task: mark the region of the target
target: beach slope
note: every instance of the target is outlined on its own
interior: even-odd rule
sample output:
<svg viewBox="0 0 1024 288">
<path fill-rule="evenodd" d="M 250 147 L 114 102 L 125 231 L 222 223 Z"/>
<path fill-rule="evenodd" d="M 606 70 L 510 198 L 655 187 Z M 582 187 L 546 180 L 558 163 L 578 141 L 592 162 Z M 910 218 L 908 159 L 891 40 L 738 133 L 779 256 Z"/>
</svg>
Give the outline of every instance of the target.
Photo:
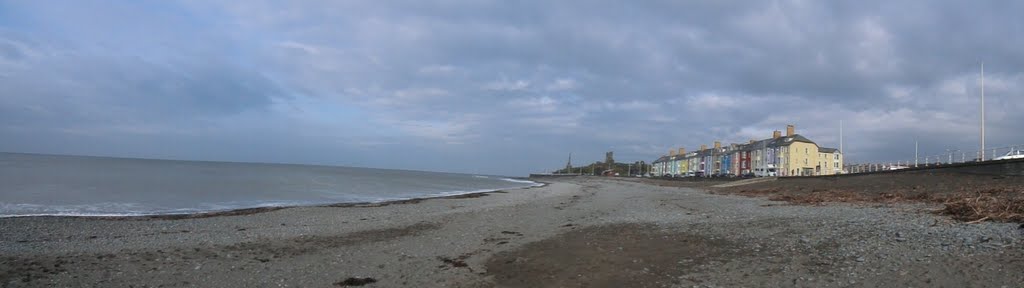
<svg viewBox="0 0 1024 288">
<path fill-rule="evenodd" d="M 115 218 L 32 217 L 0 219 L 0 287 L 100 286 L 233 287 L 293 286 L 298 287 L 362 286 L 369 287 L 642 287 L 743 286 L 864 287 L 951 286 L 1014 287 L 1024 282 L 1024 243 L 1018 224 L 992 223 L 966 224 L 928 212 L 929 206 L 910 204 L 875 206 L 841 204 L 813 206 L 794 205 L 758 198 L 711 194 L 695 188 L 656 186 L 633 181 L 585 177 L 553 180 L 548 186 L 461 197 L 349 207 L 299 207 L 212 217 L 144 218 Z"/>
</svg>

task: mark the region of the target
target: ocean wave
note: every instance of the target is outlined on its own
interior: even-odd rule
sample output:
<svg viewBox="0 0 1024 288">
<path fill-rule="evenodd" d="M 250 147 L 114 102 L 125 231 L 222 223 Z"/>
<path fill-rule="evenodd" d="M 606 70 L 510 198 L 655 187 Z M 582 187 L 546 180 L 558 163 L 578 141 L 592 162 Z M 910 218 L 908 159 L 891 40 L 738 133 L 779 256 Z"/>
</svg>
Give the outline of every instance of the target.
<svg viewBox="0 0 1024 288">
<path fill-rule="evenodd" d="M 20 203 L 16 204 L 8 203 L 0 203 L 0 218 L 30 216 L 112 216 L 135 215 L 143 215 L 148 210 L 153 209 L 137 203 L 127 203 L 105 202 L 101 203 L 70 205 L 56 205 L 28 204 Z"/>
<path fill-rule="evenodd" d="M 432 194 L 426 197 L 439 197 L 454 196 L 479 193 L 494 192 L 502 189 L 478 189 L 480 190 L 460 191 L 449 191 Z"/>
<path fill-rule="evenodd" d="M 0 202 L 0 218 L 44 216 L 97 217 L 122 217 L 193 214 L 230 211 L 242 209 L 280 207 L 297 207 L 353 203 L 378 203 L 423 198 L 448 197 L 469 194 L 492 192 L 508 189 L 514 189 L 540 186 L 544 184 L 531 181 L 509 178 L 505 178 L 476 175 L 497 181 L 509 183 L 504 185 L 494 185 L 481 189 L 454 189 L 447 191 L 436 191 L 406 192 L 388 195 L 345 194 L 341 193 L 321 196 L 317 199 L 296 200 L 274 199 L 211 202 L 203 202 L 180 206 L 157 205 L 153 203 L 113 202 L 106 202 L 82 204 L 42 204 L 8 203 Z"/>
<path fill-rule="evenodd" d="M 169 215 L 190 214 L 201 213 L 205 211 L 197 211 L 195 212 L 163 213 L 157 212 L 147 212 L 143 213 L 141 212 L 137 213 L 133 212 L 113 212 L 105 213 L 83 212 L 54 212 L 34 213 L 12 214 L 0 214 L 0 218 L 38 217 L 137 217 L 146 216 Z"/>
<path fill-rule="evenodd" d="M 542 186 L 543 184 L 536 182 L 527 180 L 523 180 L 508 178 L 500 178 L 499 180 L 510 182 L 518 183 L 531 184 L 531 186 Z"/>
<path fill-rule="evenodd" d="M 535 182 L 519 178 L 479 174 L 468 174 L 326 166 L 133 159 L 0 153 L 0 169 L 19 169 L 20 173 L 0 173 L 0 213 L 0 217 L 37 216 L 132 216 L 201 213 L 265 207 L 281 207 L 379 202 L 445 196 L 542 186 Z M 23 166 L 11 168 L 11 161 Z M 20 177 L 24 172 L 33 177 Z M 148 187 L 138 191 L 135 187 Z"/>
<path fill-rule="evenodd" d="M 111 202 L 70 205 L 50 205 L 18 203 L 19 204 L 0 203 L 0 218 L 48 216 L 93 217 L 123 217 L 169 215 L 179 215 L 227 211 L 251 208 L 297 206 L 296 204 L 287 202 L 252 202 L 244 204 L 236 203 L 201 203 L 199 207 L 179 208 L 156 207 L 135 203 L 117 203 Z"/>
</svg>

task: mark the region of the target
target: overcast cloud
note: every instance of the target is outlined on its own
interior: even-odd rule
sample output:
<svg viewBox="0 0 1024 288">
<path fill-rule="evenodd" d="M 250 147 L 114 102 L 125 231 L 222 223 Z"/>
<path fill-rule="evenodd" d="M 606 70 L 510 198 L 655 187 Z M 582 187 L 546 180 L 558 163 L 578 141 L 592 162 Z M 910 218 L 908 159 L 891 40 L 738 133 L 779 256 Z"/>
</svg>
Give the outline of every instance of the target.
<svg viewBox="0 0 1024 288">
<path fill-rule="evenodd" d="M 295 1 L 0 1 L 0 151 L 239 161 L 305 163 L 514 175 L 562 167 L 569 151 L 577 162 L 603 161 L 603 151 L 615 151 L 618 161 L 652 160 L 673 148 L 765 138 L 789 124 L 822 146 L 839 147 L 839 121 L 844 120 L 847 162 L 911 160 L 915 138 L 923 154 L 978 149 L 979 65 L 985 63 L 988 146 L 1024 145 L 1024 48 L 1024 3 L 1015 1 Z"/>
</svg>

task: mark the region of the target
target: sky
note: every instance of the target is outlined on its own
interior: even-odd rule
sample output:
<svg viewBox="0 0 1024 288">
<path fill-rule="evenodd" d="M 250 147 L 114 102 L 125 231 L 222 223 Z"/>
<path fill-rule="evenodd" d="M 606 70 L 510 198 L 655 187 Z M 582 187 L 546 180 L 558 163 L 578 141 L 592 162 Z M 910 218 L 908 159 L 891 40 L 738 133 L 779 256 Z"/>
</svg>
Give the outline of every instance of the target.
<svg viewBox="0 0 1024 288">
<path fill-rule="evenodd" d="M 980 70 L 984 62 L 987 147 L 1024 146 L 1024 18 L 1024 1 L 615 1 L 216 1 L 28 1 L 0 0 L 0 151 L 198 160 L 322 164 L 519 176 L 563 167 L 570 152 L 576 164 L 603 160 L 605 151 L 614 151 L 617 162 L 651 161 L 675 148 L 763 139 L 793 123 L 797 132 L 826 147 L 839 147 L 841 122 L 846 163 L 913 159 L 915 140 L 922 156 L 942 154 L 947 150 L 975 151 L 979 148 Z"/>
</svg>

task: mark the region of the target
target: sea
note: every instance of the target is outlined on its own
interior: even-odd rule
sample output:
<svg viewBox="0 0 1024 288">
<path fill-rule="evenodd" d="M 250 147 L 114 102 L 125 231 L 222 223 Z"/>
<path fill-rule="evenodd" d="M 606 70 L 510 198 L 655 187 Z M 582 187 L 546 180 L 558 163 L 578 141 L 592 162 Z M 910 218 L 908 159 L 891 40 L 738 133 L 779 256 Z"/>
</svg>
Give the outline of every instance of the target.
<svg viewBox="0 0 1024 288">
<path fill-rule="evenodd" d="M 417 198 L 447 196 L 537 186 L 541 183 L 501 176 L 331 166 L 164 160 L 79 156 L 0 153 L 0 217 L 43 216 L 132 216 L 213 212 L 259 207 L 304 206 L 344 203 L 370 203 Z"/>
</svg>

